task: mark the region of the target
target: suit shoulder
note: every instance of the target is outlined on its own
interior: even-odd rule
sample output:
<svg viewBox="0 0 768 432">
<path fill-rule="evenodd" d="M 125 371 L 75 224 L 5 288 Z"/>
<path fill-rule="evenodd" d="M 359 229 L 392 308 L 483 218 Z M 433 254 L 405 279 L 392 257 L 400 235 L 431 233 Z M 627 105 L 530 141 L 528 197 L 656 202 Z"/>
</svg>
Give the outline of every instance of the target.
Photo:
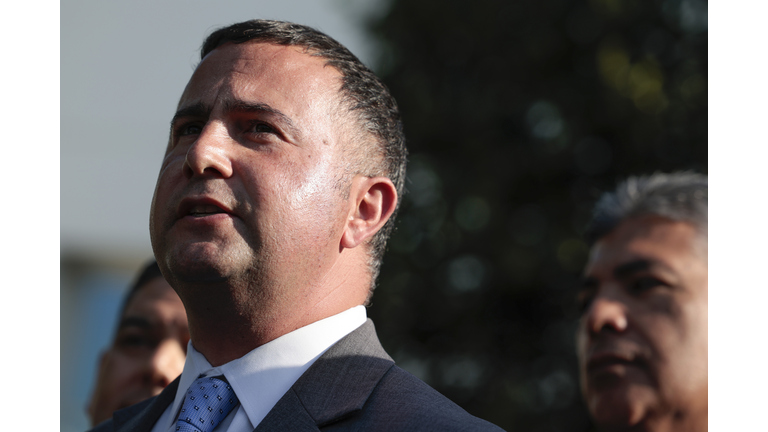
<svg viewBox="0 0 768 432">
<path fill-rule="evenodd" d="M 366 424 L 361 430 L 433 431 L 503 431 L 500 427 L 474 416 L 422 381 L 394 364 L 380 381 L 364 407 L 362 415 Z"/>
<path fill-rule="evenodd" d="M 110 417 L 110 419 L 103 421 L 105 422 L 100 423 L 92 428 L 87 432 L 110 432 L 114 431 L 114 428 L 112 419 Z"/>
</svg>

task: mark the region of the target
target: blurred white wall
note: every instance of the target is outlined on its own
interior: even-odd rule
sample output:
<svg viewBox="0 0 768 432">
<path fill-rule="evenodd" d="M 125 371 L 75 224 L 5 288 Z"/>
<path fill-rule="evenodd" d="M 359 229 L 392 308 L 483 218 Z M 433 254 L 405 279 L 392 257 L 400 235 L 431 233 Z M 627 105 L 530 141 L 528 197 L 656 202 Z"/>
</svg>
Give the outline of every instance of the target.
<svg viewBox="0 0 768 432">
<path fill-rule="evenodd" d="M 361 24 L 365 18 L 382 11 L 385 5 L 381 1 L 359 0 L 289 0 L 271 1 L 251 0 L 208 2 L 185 0 L 110 2 L 90 0 L 73 0 L 61 4 L 60 82 L 61 86 L 60 168 L 61 350 L 61 431 L 81 431 L 88 427 L 84 408 L 92 386 L 98 353 L 107 343 L 113 330 L 116 309 L 136 270 L 152 255 L 148 231 L 149 206 L 175 105 L 199 58 L 199 48 L 205 36 L 218 27 L 253 18 L 281 19 L 313 26 L 338 40 L 370 66 L 374 56 L 375 44 L 364 35 Z"/>
</svg>

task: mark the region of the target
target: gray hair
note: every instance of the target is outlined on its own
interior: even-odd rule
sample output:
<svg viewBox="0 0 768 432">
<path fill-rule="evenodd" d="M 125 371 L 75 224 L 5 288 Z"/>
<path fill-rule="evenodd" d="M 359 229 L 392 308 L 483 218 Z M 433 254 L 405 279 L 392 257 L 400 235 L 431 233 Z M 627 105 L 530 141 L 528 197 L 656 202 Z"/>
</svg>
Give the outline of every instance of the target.
<svg viewBox="0 0 768 432">
<path fill-rule="evenodd" d="M 677 172 L 672 174 L 656 173 L 649 176 L 631 177 L 618 185 L 615 191 L 603 194 L 597 203 L 593 212 L 593 217 L 585 232 L 586 239 L 590 246 L 610 232 L 623 221 L 629 218 L 644 215 L 656 215 L 675 221 L 685 221 L 695 226 L 698 232 L 706 238 L 708 222 L 708 176 L 691 172 Z"/>
</svg>

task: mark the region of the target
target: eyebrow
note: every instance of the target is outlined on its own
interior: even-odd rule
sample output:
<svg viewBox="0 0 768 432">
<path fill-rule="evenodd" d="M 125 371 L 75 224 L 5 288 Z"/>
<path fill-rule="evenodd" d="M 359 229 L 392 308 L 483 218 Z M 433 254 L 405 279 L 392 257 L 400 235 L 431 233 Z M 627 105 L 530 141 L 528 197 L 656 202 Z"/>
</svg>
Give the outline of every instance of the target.
<svg viewBox="0 0 768 432">
<path fill-rule="evenodd" d="M 300 136 L 299 129 L 296 127 L 291 118 L 279 110 L 267 104 L 261 103 L 251 103 L 241 99 L 231 98 L 224 101 L 224 114 L 227 115 L 234 113 L 253 113 L 268 114 L 277 117 L 279 121 L 285 129 L 288 129 L 292 136 Z M 197 103 L 179 110 L 175 113 L 171 121 L 171 127 L 180 118 L 186 117 L 209 118 L 212 112 L 212 107 L 201 102 Z"/>
<path fill-rule="evenodd" d="M 633 274 L 641 271 L 645 271 L 649 270 L 653 266 L 657 264 L 646 259 L 640 259 L 633 261 L 618 266 L 613 270 L 614 276 L 618 279 L 625 278 Z"/>
<path fill-rule="evenodd" d="M 129 316 L 122 319 L 119 325 L 118 329 L 122 329 L 127 327 L 131 327 L 150 328 L 152 324 L 145 318 L 133 316 Z"/>
<path fill-rule="evenodd" d="M 239 99 L 227 99 L 224 104 L 224 113 L 228 115 L 232 113 L 255 113 L 268 114 L 277 117 L 280 123 L 282 123 L 283 127 L 289 130 L 292 136 L 299 136 L 299 131 L 291 119 L 287 115 L 275 108 L 267 104 L 261 103 L 252 103 Z"/>
<path fill-rule="evenodd" d="M 176 112 L 170 122 L 172 128 L 176 122 L 179 118 L 188 117 L 209 118 L 212 111 L 212 107 L 204 105 L 201 101 L 195 104 L 181 109 Z"/>
<path fill-rule="evenodd" d="M 660 263 L 646 259 L 639 259 L 637 260 L 622 264 L 616 267 L 613 271 L 614 277 L 617 279 L 624 279 L 635 273 L 648 270 L 655 266 L 660 265 Z M 582 289 L 588 289 L 597 287 L 600 283 L 599 279 L 595 277 L 589 276 L 583 278 L 580 287 Z M 661 265 L 663 267 L 667 267 L 662 265 Z"/>
</svg>

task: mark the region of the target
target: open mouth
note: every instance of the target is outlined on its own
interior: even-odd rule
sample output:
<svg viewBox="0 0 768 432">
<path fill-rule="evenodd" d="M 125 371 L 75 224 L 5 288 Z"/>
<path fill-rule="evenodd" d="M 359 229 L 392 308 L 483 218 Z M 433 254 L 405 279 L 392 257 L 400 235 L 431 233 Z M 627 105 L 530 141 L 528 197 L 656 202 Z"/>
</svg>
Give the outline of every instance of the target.
<svg viewBox="0 0 768 432">
<path fill-rule="evenodd" d="M 226 205 L 214 199 L 206 197 L 196 197 L 192 198 L 185 198 L 180 204 L 177 211 L 177 218 L 181 219 L 187 217 L 193 218 L 195 219 L 208 217 L 221 214 L 231 214 L 231 212 Z"/>
<path fill-rule="evenodd" d="M 214 205 L 195 205 L 190 208 L 187 215 L 194 217 L 203 217 L 214 214 L 225 213 L 225 211 L 219 207 Z"/>
</svg>

